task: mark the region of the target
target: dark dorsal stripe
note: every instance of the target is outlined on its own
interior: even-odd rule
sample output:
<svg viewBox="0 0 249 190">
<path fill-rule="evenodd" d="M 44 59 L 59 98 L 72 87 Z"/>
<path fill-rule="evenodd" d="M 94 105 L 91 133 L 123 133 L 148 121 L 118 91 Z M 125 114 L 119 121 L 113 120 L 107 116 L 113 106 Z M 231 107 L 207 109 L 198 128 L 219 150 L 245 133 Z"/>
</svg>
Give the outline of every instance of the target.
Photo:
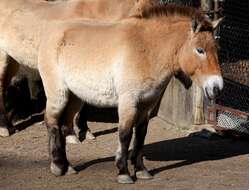
<svg viewBox="0 0 249 190">
<path fill-rule="evenodd" d="M 171 16 L 180 16 L 198 19 L 199 20 L 204 20 L 205 18 L 201 11 L 198 9 L 187 6 L 174 4 L 161 4 L 154 6 L 145 8 L 141 10 L 141 15 L 138 17 L 143 18 L 161 17 L 164 16 L 168 17 Z"/>
<path fill-rule="evenodd" d="M 163 17 L 168 17 L 177 16 L 190 18 L 191 20 L 195 20 L 195 21 L 198 25 L 201 24 L 201 29 L 198 31 L 213 31 L 212 25 L 211 25 L 210 21 L 206 18 L 204 14 L 201 10 L 191 7 L 182 5 L 172 4 L 162 4 L 158 5 L 151 7 L 142 9 L 139 15 L 135 15 L 135 17 L 142 19 L 158 18 Z"/>
</svg>

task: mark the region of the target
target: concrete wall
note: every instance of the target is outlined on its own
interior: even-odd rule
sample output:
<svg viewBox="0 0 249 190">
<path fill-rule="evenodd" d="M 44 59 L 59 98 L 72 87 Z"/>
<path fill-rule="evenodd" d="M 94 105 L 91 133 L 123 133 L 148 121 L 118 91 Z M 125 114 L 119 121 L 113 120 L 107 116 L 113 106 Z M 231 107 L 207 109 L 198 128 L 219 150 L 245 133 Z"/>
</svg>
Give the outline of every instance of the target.
<svg viewBox="0 0 249 190">
<path fill-rule="evenodd" d="M 168 122 L 184 128 L 189 127 L 194 124 L 200 124 L 205 123 L 204 112 L 204 102 L 203 93 L 202 91 L 197 85 L 193 84 L 191 88 L 187 90 L 184 87 L 177 79 L 173 78 L 167 88 L 162 99 L 160 107 L 158 112 L 158 116 L 164 120 Z"/>
</svg>

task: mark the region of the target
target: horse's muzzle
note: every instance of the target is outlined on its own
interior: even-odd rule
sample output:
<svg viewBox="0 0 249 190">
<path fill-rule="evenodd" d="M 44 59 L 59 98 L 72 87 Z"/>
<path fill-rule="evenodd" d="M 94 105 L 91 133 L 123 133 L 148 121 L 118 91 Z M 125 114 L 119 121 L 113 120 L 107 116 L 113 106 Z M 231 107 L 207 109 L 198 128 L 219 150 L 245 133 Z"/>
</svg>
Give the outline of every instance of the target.
<svg viewBox="0 0 249 190">
<path fill-rule="evenodd" d="M 210 99 L 214 99 L 220 96 L 221 92 L 220 88 L 216 86 L 212 89 L 214 90 L 208 90 L 208 88 L 205 88 L 205 95 Z"/>
<path fill-rule="evenodd" d="M 205 94 L 209 99 L 213 99 L 219 96 L 220 96 L 221 92 L 223 88 L 223 80 L 221 76 L 218 76 L 215 75 L 207 77 L 204 83 L 203 88 Z"/>
</svg>

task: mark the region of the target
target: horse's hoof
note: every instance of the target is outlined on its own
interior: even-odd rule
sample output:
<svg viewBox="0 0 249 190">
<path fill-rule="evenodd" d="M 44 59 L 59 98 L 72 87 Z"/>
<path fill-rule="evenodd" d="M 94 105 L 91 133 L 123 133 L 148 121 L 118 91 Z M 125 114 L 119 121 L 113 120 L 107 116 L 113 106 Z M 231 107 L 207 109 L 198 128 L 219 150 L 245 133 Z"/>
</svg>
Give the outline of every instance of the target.
<svg viewBox="0 0 249 190">
<path fill-rule="evenodd" d="M 86 134 L 86 139 L 91 140 L 95 140 L 97 138 L 89 131 L 87 131 Z"/>
<path fill-rule="evenodd" d="M 66 143 L 73 144 L 79 144 L 80 142 L 78 138 L 74 135 L 70 135 L 66 136 Z"/>
<path fill-rule="evenodd" d="M 2 127 L 0 127 L 0 136 L 2 137 L 6 137 L 10 136 L 10 132 L 9 132 L 8 128 Z"/>
<path fill-rule="evenodd" d="M 56 176 L 62 176 L 63 174 L 63 170 L 56 165 L 55 163 L 51 162 L 50 169 L 53 175 L 54 174 Z"/>
<path fill-rule="evenodd" d="M 153 177 L 147 170 L 143 170 L 141 171 L 137 171 L 135 174 L 137 179 L 141 179 L 146 180 L 153 179 Z"/>
<path fill-rule="evenodd" d="M 71 175 L 79 173 L 73 168 L 73 167 L 69 165 L 68 168 L 67 173 L 66 171 L 66 175 Z"/>
<path fill-rule="evenodd" d="M 128 175 L 118 175 L 117 179 L 118 181 L 118 183 L 123 184 L 130 184 L 134 183 L 134 182 L 130 176 Z"/>
</svg>

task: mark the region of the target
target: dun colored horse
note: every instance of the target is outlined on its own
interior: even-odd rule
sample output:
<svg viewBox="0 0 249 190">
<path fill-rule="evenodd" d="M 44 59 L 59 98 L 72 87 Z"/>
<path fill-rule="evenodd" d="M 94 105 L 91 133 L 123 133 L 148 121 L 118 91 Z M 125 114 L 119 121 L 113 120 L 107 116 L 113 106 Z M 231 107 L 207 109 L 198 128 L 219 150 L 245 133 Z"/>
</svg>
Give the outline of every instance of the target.
<svg viewBox="0 0 249 190">
<path fill-rule="evenodd" d="M 131 160 L 134 166 L 137 179 L 148 179 L 152 178 L 143 163 L 142 152 L 150 115 L 155 106 L 160 99 L 162 92 L 168 84 L 171 78 L 177 71 L 181 70 L 201 87 L 209 98 L 214 98 L 223 87 L 223 82 L 218 61 L 217 49 L 213 35 L 213 31 L 219 22 L 209 22 L 204 16 L 194 9 L 171 5 L 144 10 L 140 16 L 129 18 L 118 22 L 106 24 L 83 23 L 78 21 L 55 23 L 51 24 L 50 36 L 45 35 L 39 48 L 38 65 L 47 98 L 47 102 L 45 118 L 49 136 L 49 152 L 51 160 L 51 172 L 57 176 L 74 172 L 66 156 L 64 132 L 72 127 L 72 120 L 84 102 L 100 107 L 118 106 L 119 124 L 119 145 L 116 155 L 116 163 L 118 170 L 118 183 L 134 183 L 127 168 L 128 151 L 134 126 L 135 130 L 135 137 Z"/>
<path fill-rule="evenodd" d="M 35 1 L 33 0 L 1 0 L 0 3 L 0 113 L 4 115 L 0 115 L 0 136 L 8 136 L 9 132 L 6 127 L 12 125 L 5 109 L 5 99 L 6 89 L 11 78 L 18 72 L 22 75 L 29 78 L 29 86 L 36 88 L 36 84 L 40 77 L 36 71 L 37 69 L 37 51 L 40 41 L 40 32 L 46 29 L 46 24 L 51 21 L 86 18 L 110 21 L 121 19 L 130 15 L 139 13 L 140 10 L 158 4 L 159 1 L 155 0 L 90 0 L 79 0 L 60 2 L 47 2 L 40 0 Z M 36 97 L 31 88 L 31 96 L 35 99 Z M 21 69 L 17 69 L 20 65 L 17 63 L 21 63 Z M 49 31 L 47 31 L 47 35 L 49 35 Z M 15 48 L 20 45 L 20 48 Z"/>
<path fill-rule="evenodd" d="M 33 8 L 36 7 L 30 14 L 34 14 L 36 19 L 38 18 L 37 23 L 41 20 L 45 23 L 54 20 L 63 20 L 72 19 L 87 18 L 112 21 L 110 20 L 117 20 L 123 17 L 128 17 L 129 15 L 140 14 L 140 11 L 159 4 L 159 0 L 114 0 L 110 1 L 104 0 L 77 0 L 65 2 L 60 2 L 48 3 L 40 1 L 19 1 L 5 2 L 4 1 L 0 2 L 2 9 L 2 28 L 5 28 L 5 24 L 10 24 L 9 30 L 17 24 L 18 28 L 18 33 L 21 33 L 24 26 L 20 25 L 26 17 L 24 16 L 26 11 L 30 10 L 29 6 Z M 21 111 L 21 116 L 20 117 L 27 116 L 29 108 L 26 101 L 25 110 L 19 108 L 24 104 L 17 103 L 16 97 L 14 102 L 19 105 L 18 110 L 15 106 L 15 103 L 10 113 L 7 114 L 4 106 L 7 102 L 5 97 L 6 95 L 5 90 L 8 85 L 10 80 L 17 70 L 19 74 L 15 75 L 19 78 L 28 77 L 28 79 L 30 90 L 30 94 L 33 102 L 39 105 L 43 104 L 42 100 L 38 99 L 41 88 L 36 85 L 40 83 L 40 78 L 36 71 L 35 63 L 33 69 L 19 64 L 5 51 L 0 51 L 0 63 L 4 68 L 0 74 L 1 78 L 0 82 L 2 87 L 0 91 L 1 102 L 0 111 L 1 115 L 0 120 L 0 136 L 9 136 L 9 132 L 7 125 L 12 129 L 12 123 L 11 123 L 13 116 L 17 122 L 19 117 L 15 111 Z M 35 47 L 37 40 L 39 43 L 39 33 L 39 29 L 36 28 L 40 26 L 34 24 L 30 30 L 29 28 L 30 35 L 34 37 L 29 39 L 29 45 Z M 180 72 L 176 74 L 179 80 L 188 88 L 191 83 L 189 79 L 184 76 L 184 73 Z M 94 138 L 88 129 L 87 131 L 87 125 L 81 122 L 83 121 L 80 116 L 79 125 L 83 126 L 84 135 Z M 77 143 L 75 136 L 69 134 L 67 140 L 71 143 Z M 6 42 L 15 34 L 6 32 L 7 37 Z M 32 63 L 32 59 L 30 62 L 23 61 L 24 65 L 28 65 Z M 24 43 L 24 41 L 21 42 L 22 38 L 19 38 L 16 44 Z M 22 13 L 18 13 L 13 10 L 26 10 Z M 27 36 L 27 30 L 25 34 L 20 36 Z M 19 94 L 25 94 L 22 90 Z M 81 110 L 81 115 L 85 111 Z M 35 21 L 31 19 L 33 24 Z M 25 49 L 25 46 L 20 48 Z M 19 58 L 13 57 L 17 60 Z M 20 66 L 18 71 L 18 66 Z"/>
</svg>

